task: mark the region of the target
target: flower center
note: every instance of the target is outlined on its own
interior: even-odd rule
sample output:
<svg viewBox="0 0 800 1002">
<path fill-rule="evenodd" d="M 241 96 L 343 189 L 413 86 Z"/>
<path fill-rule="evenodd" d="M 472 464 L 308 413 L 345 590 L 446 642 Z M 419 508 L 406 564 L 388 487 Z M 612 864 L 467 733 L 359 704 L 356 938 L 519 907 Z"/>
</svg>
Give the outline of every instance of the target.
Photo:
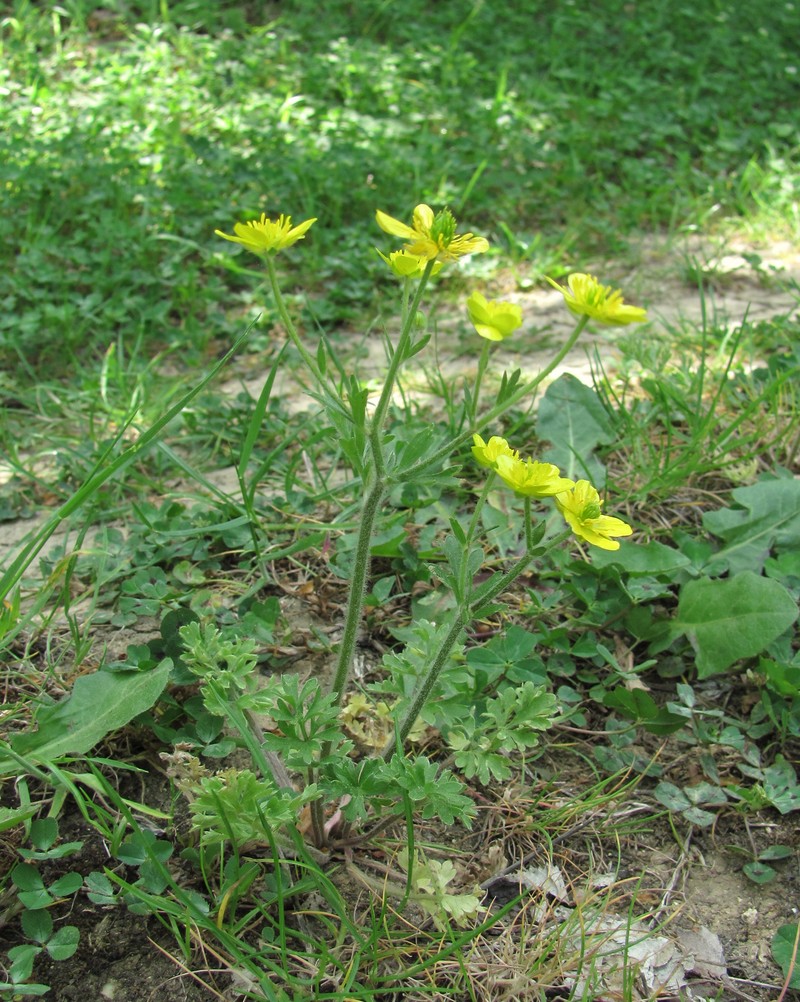
<svg viewBox="0 0 800 1002">
<path fill-rule="evenodd" d="M 600 505 L 594 502 L 589 502 L 583 509 L 580 516 L 582 521 L 585 521 L 591 519 L 595 519 L 601 516 L 601 510 Z"/>
<path fill-rule="evenodd" d="M 431 239 L 441 248 L 447 248 L 455 236 L 456 222 L 455 218 L 449 209 L 445 208 L 436 214 L 431 225 L 430 234 Z"/>
</svg>

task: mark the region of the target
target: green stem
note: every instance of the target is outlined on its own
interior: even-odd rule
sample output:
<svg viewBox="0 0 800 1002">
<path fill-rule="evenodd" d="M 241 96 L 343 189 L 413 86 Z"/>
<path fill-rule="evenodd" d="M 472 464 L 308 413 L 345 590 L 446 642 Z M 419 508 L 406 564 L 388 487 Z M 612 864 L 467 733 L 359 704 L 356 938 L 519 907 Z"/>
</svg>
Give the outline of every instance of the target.
<svg viewBox="0 0 800 1002">
<path fill-rule="evenodd" d="M 467 539 L 468 543 L 472 541 L 477 531 L 480 517 L 482 510 L 487 500 L 495 479 L 496 475 L 494 470 L 490 469 L 487 474 L 482 491 L 476 503 L 467 533 Z"/>
<path fill-rule="evenodd" d="M 336 694 L 337 704 L 341 705 L 346 688 L 355 649 L 361 617 L 365 587 L 370 563 L 370 551 L 372 534 L 375 521 L 385 489 L 383 481 L 377 478 L 367 493 L 362 512 L 353 565 L 343 636 L 340 646 L 335 676 L 330 690 Z"/>
<path fill-rule="evenodd" d="M 476 419 L 471 430 L 464 433 L 448 444 L 403 472 L 404 479 L 410 479 L 429 467 L 446 459 L 472 439 L 473 433 L 480 432 L 536 388 L 560 363 L 572 348 L 588 322 L 588 316 L 581 317 L 569 338 L 551 362 L 532 379 L 522 385 L 507 399 L 493 407 Z"/>
<path fill-rule="evenodd" d="M 272 778 L 278 787 L 292 789 L 294 788 L 285 766 L 276 754 L 263 748 L 263 733 L 257 722 L 249 712 L 242 711 L 236 703 L 225 699 L 224 693 L 220 692 L 213 683 L 209 682 L 219 697 L 219 701 L 226 703 L 226 714 L 230 722 L 242 738 L 253 761 L 263 776 Z"/>
<path fill-rule="evenodd" d="M 530 499 L 526 497 L 526 532 L 527 552 L 504 574 L 497 579 L 489 590 L 481 594 L 476 602 L 468 604 L 459 610 L 450 629 L 441 643 L 427 674 L 419 681 L 410 705 L 382 753 L 382 757 L 388 761 L 397 747 L 402 746 L 429 697 L 448 658 L 461 632 L 465 630 L 474 617 L 475 611 L 506 591 L 527 568 L 533 559 L 534 553 L 531 543 L 530 514 Z M 548 542 L 548 549 L 555 547 L 571 535 L 571 530 L 567 530 Z"/>
<path fill-rule="evenodd" d="M 279 286 L 273 258 L 267 255 L 266 266 L 274 301 L 282 322 L 289 336 L 302 358 L 304 363 L 326 396 L 331 394 L 326 380 L 319 368 L 316 361 L 303 344 L 299 336 L 287 309 Z"/>
<path fill-rule="evenodd" d="M 383 426 L 398 372 L 405 358 L 408 345 L 418 309 L 424 290 L 433 268 L 434 260 L 429 260 L 416 288 L 410 306 L 406 307 L 408 290 L 404 290 L 404 313 L 401 333 L 395 350 L 391 358 L 388 370 L 379 400 L 372 421 L 373 430 L 379 432 Z"/>
<path fill-rule="evenodd" d="M 402 747 L 416 720 L 429 697 L 456 641 L 468 623 L 468 611 L 463 609 L 458 612 L 450 629 L 443 640 L 427 673 L 420 681 L 412 697 L 412 701 L 401 722 L 396 725 L 394 734 L 382 752 L 383 759 L 388 761 L 398 747 Z"/>
<path fill-rule="evenodd" d="M 483 346 L 478 366 L 472 397 L 470 419 L 474 423 L 476 418 L 482 380 L 488 363 L 490 347 L 490 343 L 484 339 Z"/>
<path fill-rule="evenodd" d="M 392 355 L 380 397 L 370 424 L 369 437 L 375 477 L 367 493 L 362 511 L 354 561 L 344 628 L 332 690 L 336 695 L 338 706 L 342 702 L 349 678 L 362 613 L 364 593 L 370 562 L 370 549 L 373 530 L 378 511 L 385 492 L 385 471 L 381 434 L 395 382 L 406 353 L 418 307 L 435 262 L 429 260 L 408 306 L 408 284 L 404 288 L 402 329 L 397 345 Z"/>
<path fill-rule="evenodd" d="M 311 802 L 310 807 L 310 812 L 314 842 L 315 846 L 320 849 L 324 848 L 327 842 L 327 838 L 324 825 L 324 815 L 322 802 L 318 799 Z M 307 786 L 312 785 L 316 779 L 315 770 L 309 770 L 307 782 Z"/>
</svg>

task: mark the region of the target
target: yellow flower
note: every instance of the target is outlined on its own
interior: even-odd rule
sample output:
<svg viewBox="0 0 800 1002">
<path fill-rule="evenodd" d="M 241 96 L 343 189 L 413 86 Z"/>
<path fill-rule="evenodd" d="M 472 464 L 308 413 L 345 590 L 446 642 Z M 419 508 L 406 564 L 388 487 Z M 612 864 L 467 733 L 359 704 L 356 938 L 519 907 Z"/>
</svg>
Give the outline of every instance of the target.
<svg viewBox="0 0 800 1002">
<path fill-rule="evenodd" d="M 471 232 L 461 236 L 455 233 L 456 221 L 449 209 L 444 209 L 435 214 L 428 205 L 420 204 L 414 209 L 412 221 L 413 225 L 409 226 L 379 210 L 376 213 L 376 220 L 381 229 L 389 234 L 409 241 L 404 248 L 408 253 L 419 256 L 427 260 L 439 259 L 443 261 L 454 260 L 466 254 L 486 252 L 489 246 L 488 241 L 481 237 L 475 237 Z"/>
<path fill-rule="evenodd" d="M 609 286 L 602 286 L 594 276 L 581 273 L 572 273 L 567 278 L 568 287 L 564 288 L 548 277 L 547 281 L 563 295 L 567 306 L 574 315 L 581 316 L 585 315 L 607 325 L 626 325 L 632 323 L 644 322 L 647 318 L 646 310 L 625 304 L 620 290 L 614 290 Z"/>
<path fill-rule="evenodd" d="M 426 257 L 409 253 L 404 250 L 391 252 L 388 256 L 376 249 L 378 254 L 398 277 L 420 277 L 423 273 L 428 261 Z M 435 262 L 431 271 L 431 275 L 437 274 L 444 265 L 441 261 Z"/>
<path fill-rule="evenodd" d="M 523 462 L 519 457 L 501 454 L 497 457 L 495 469 L 504 482 L 518 494 L 529 497 L 540 497 L 553 496 L 569 490 L 574 486 L 574 481 L 561 477 L 559 468 L 552 464 L 539 462 L 529 459 Z"/>
<path fill-rule="evenodd" d="M 227 240 L 241 244 L 248 250 L 256 254 L 275 253 L 290 246 L 300 239 L 304 238 L 305 233 L 316 221 L 316 217 L 309 219 L 294 227 L 291 226 L 291 216 L 280 215 L 275 222 L 262 213 L 260 220 L 248 222 L 244 224 L 238 223 L 234 225 L 235 237 L 215 229 L 217 235 Z"/>
<path fill-rule="evenodd" d="M 479 434 L 473 434 L 474 445 L 471 450 L 477 462 L 482 466 L 496 470 L 498 458 L 503 455 L 513 460 L 519 460 L 518 452 L 512 450 L 505 439 L 497 436 L 492 436 L 487 444 Z"/>
<path fill-rule="evenodd" d="M 617 550 L 621 544 L 610 537 L 629 536 L 634 530 L 621 519 L 601 514 L 602 501 L 596 489 L 587 480 L 579 480 L 570 491 L 556 495 L 555 501 L 558 508 L 575 535 L 591 544 L 607 550 Z"/>
<path fill-rule="evenodd" d="M 522 313 L 519 305 L 505 302 L 487 301 L 479 292 L 473 292 L 466 301 L 471 322 L 480 336 L 491 341 L 502 341 L 522 325 Z"/>
</svg>

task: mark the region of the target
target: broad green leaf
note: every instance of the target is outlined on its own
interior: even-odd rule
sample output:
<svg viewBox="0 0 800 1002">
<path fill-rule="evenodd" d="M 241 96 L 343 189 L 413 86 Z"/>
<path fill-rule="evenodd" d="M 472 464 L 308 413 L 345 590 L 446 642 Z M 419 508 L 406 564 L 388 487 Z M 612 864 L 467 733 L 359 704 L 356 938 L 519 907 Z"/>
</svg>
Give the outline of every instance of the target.
<svg viewBox="0 0 800 1002">
<path fill-rule="evenodd" d="M 25 807 L 15 808 L 0 807 L 0 833 L 16 826 L 22 823 L 36 813 L 38 807 L 34 805 Z"/>
<path fill-rule="evenodd" d="M 710 562 L 715 567 L 726 568 L 732 573 L 744 570 L 761 570 L 771 548 L 796 548 L 800 542 L 800 481 L 792 479 L 766 481 L 733 490 L 732 497 L 738 506 L 706 513 L 703 518 L 704 528 L 725 541 L 724 547 Z"/>
<path fill-rule="evenodd" d="M 139 714 L 152 707 L 165 688 L 172 664 L 170 659 L 165 659 L 157 668 L 143 672 L 99 672 L 77 678 L 70 696 L 41 710 L 37 718 L 38 728 L 36 732 L 16 735 L 11 743 L 14 752 L 36 762 L 51 762 L 67 755 L 84 755 L 108 734 L 122 727 Z"/>
<path fill-rule="evenodd" d="M 53 960 L 60 961 L 66 960 L 74 954 L 78 947 L 80 939 L 80 932 L 78 928 L 74 926 L 62 926 L 55 933 L 46 944 L 47 951 Z"/>
<path fill-rule="evenodd" d="M 784 977 L 788 976 L 790 968 L 794 965 L 793 971 L 787 987 L 794 989 L 800 989 L 800 962 L 798 962 L 798 941 L 800 937 L 800 927 L 796 924 L 787 924 L 780 927 L 771 942 L 773 957 L 782 970 Z"/>
<path fill-rule="evenodd" d="M 39 909 L 25 909 L 21 915 L 21 923 L 23 931 L 28 938 L 39 944 L 43 944 L 52 936 L 54 923 L 51 913 L 45 908 Z"/>
<path fill-rule="evenodd" d="M 676 572 L 691 565 L 691 560 L 680 551 L 655 541 L 645 544 L 627 542 L 616 551 L 596 550 L 592 552 L 592 566 L 596 568 L 611 565 L 619 566 L 630 575 L 672 575 Z"/>
<path fill-rule="evenodd" d="M 552 447 L 541 456 L 535 458 L 556 464 L 561 470 L 563 476 L 575 479 L 587 478 L 593 481 L 603 480 L 604 467 L 591 452 L 600 444 L 612 441 L 614 434 L 610 419 L 595 391 L 570 374 L 565 373 L 549 386 L 539 406 L 536 427 L 537 437 L 550 442 Z"/>
<path fill-rule="evenodd" d="M 666 708 L 660 708 L 651 695 L 643 689 L 636 688 L 629 690 L 622 685 L 602 696 L 604 705 L 617 710 L 625 717 L 635 721 L 652 734 L 670 734 L 682 728 L 687 722 L 686 717 L 678 714 Z"/>
<path fill-rule="evenodd" d="M 760 653 L 796 620 L 798 613 L 796 603 L 780 583 L 747 571 L 725 580 L 702 579 L 688 582 L 681 591 L 676 620 L 673 624 L 674 636 L 681 632 L 687 635 L 696 653 L 696 661 L 699 678 L 704 678 L 724 671 L 737 661 Z"/>
<path fill-rule="evenodd" d="M 684 792 L 678 787 L 671 783 L 664 781 L 658 784 L 654 791 L 654 796 L 659 802 L 670 810 L 680 812 L 685 810 L 691 805 Z"/>
<path fill-rule="evenodd" d="M 752 861 L 744 865 L 742 869 L 745 875 L 752 881 L 757 884 L 765 884 L 770 882 L 776 877 L 776 871 L 765 863 L 758 861 Z"/>
</svg>

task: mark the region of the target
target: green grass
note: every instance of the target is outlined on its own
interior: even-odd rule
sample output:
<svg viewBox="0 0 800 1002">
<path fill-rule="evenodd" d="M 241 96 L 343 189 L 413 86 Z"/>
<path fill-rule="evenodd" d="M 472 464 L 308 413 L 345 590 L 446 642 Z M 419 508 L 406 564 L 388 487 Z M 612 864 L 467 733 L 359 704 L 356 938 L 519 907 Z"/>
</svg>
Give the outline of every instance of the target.
<svg viewBox="0 0 800 1002">
<path fill-rule="evenodd" d="M 698 223 L 710 213 L 771 216 L 796 229 L 797 164 L 796 83 L 790 55 L 797 19 L 791 4 L 638 4 L 633 17 L 621 0 L 608 0 L 589 18 L 578 5 L 450 3 L 433 7 L 418 1 L 404 4 L 400 18 L 391 3 L 327 4 L 321 19 L 316 5 L 302 2 L 229 8 L 186 3 L 119 6 L 74 3 L 50 10 L 17 1 L 2 26 L 0 178 L 3 188 L 0 350 L 31 381 L 54 369 L 59 376 L 100 358 L 111 342 L 174 350 L 191 359 L 238 330 L 255 294 L 250 265 L 214 238 L 213 229 L 264 210 L 321 218 L 298 270 L 314 315 L 325 325 L 363 316 L 381 267 L 371 247 L 380 239 L 371 218 L 377 206 L 400 216 L 418 201 L 450 205 L 467 224 L 493 239 L 497 264 L 521 242 L 570 247 L 571 260 L 619 250 L 630 234 Z"/>
</svg>

